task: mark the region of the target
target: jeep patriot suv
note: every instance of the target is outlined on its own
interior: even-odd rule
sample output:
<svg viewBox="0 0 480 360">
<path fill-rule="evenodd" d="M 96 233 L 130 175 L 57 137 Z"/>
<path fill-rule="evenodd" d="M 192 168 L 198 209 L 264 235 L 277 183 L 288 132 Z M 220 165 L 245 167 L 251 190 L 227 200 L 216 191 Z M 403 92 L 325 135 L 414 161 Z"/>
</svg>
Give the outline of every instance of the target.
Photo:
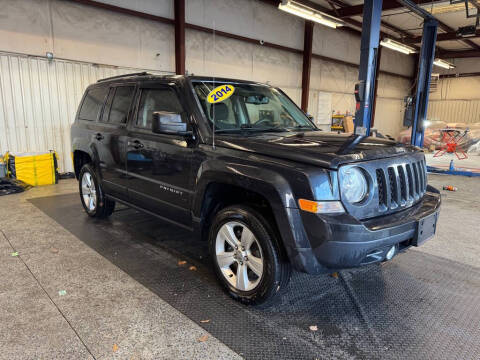
<svg viewBox="0 0 480 360">
<path fill-rule="evenodd" d="M 439 192 L 427 184 L 425 157 L 419 148 L 380 138 L 321 132 L 281 89 L 255 82 L 194 76 L 155 76 L 144 72 L 100 80 L 87 88 L 78 110 L 71 132 L 74 167 L 83 206 L 89 216 L 103 218 L 112 214 L 117 201 L 192 231 L 208 243 L 213 266 L 220 282 L 231 296 L 247 304 L 265 303 L 286 287 L 292 269 L 313 274 L 324 273 L 389 260 L 399 252 L 411 246 L 417 246 L 434 235 L 441 200 Z"/>
</svg>

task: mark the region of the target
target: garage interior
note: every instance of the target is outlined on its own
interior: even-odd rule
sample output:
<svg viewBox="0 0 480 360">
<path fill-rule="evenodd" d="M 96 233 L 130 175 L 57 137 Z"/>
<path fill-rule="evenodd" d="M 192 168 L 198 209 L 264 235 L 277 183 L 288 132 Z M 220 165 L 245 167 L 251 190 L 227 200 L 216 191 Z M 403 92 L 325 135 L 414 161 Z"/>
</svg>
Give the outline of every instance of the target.
<svg viewBox="0 0 480 360">
<path fill-rule="evenodd" d="M 310 11 L 323 14 L 324 25 L 282 10 L 290 2 L 274 0 L 15 0 L 0 0 L 0 158 L 7 153 L 20 155 L 56 151 L 59 177 L 57 184 L 36 186 L 18 193 L 0 196 L 0 276 L 0 359 L 370 359 L 391 358 L 480 359 L 480 253 L 478 212 L 480 161 L 480 35 L 478 1 L 430 0 L 295 0 Z M 127 206 L 118 206 L 109 220 L 90 219 L 82 210 L 71 156 L 70 129 L 85 88 L 101 78 L 139 72 L 155 74 L 193 74 L 256 81 L 281 88 L 322 130 L 385 137 L 423 147 L 427 158 L 429 184 L 442 191 L 442 208 L 435 237 L 420 247 L 412 248 L 389 261 L 323 275 L 293 274 L 287 290 L 278 303 L 266 309 L 243 306 L 229 298 L 215 281 L 206 245 L 193 240 L 191 234 Z M 9 164 L 0 161 L 2 172 Z"/>
</svg>

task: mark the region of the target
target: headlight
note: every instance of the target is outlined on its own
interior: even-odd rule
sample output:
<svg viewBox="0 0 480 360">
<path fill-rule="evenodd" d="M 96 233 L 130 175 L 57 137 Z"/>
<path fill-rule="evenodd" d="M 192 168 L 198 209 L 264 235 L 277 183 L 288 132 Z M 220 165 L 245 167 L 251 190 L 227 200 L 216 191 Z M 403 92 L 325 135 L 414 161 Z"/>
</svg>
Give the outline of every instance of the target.
<svg viewBox="0 0 480 360">
<path fill-rule="evenodd" d="M 359 168 L 352 167 L 347 169 L 342 172 L 341 181 L 341 190 L 343 198 L 350 203 L 357 203 L 363 200 L 367 194 L 368 190 L 368 184 L 366 179 L 363 173 Z"/>
</svg>

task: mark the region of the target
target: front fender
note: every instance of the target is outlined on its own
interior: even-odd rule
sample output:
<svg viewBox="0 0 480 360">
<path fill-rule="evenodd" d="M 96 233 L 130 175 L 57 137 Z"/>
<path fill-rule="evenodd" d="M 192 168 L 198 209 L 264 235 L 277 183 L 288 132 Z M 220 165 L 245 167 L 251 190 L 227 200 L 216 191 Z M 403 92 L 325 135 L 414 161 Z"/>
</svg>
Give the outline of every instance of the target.
<svg viewBox="0 0 480 360">
<path fill-rule="evenodd" d="M 272 207 L 296 207 L 295 201 L 292 190 L 286 179 L 279 174 L 271 170 L 263 169 L 259 166 L 243 164 L 231 162 L 224 162 L 216 159 L 209 161 L 205 161 L 200 167 L 196 175 L 196 195 L 193 204 L 193 211 L 195 216 L 199 216 L 201 211 L 204 194 L 209 184 L 216 182 L 238 186 L 251 191 L 261 194 L 269 200 Z"/>
<path fill-rule="evenodd" d="M 208 185 L 214 182 L 237 186 L 257 193 L 266 198 L 272 209 L 281 240 L 291 263 L 297 270 L 305 271 L 306 266 L 318 266 L 317 264 L 311 265 L 314 261 L 308 255 L 313 254 L 301 219 L 291 187 L 286 179 L 277 172 L 257 166 L 240 163 L 220 161 L 217 159 L 203 163 L 196 176 L 197 189 L 192 208 L 194 217 L 200 219 L 204 195 Z"/>
</svg>

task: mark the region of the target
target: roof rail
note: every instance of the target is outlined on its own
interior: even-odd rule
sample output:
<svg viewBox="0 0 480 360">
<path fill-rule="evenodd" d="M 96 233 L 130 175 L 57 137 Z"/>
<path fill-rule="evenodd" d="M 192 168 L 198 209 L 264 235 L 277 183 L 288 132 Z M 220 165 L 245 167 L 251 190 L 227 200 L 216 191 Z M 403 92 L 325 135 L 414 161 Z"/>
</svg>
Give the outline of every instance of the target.
<svg viewBox="0 0 480 360">
<path fill-rule="evenodd" d="M 137 72 L 139 73 L 134 73 L 119 75 L 105 78 L 101 79 L 100 79 L 96 82 L 101 82 L 114 79 L 129 77 L 134 76 L 151 75 L 150 73 L 146 72 Z"/>
</svg>

